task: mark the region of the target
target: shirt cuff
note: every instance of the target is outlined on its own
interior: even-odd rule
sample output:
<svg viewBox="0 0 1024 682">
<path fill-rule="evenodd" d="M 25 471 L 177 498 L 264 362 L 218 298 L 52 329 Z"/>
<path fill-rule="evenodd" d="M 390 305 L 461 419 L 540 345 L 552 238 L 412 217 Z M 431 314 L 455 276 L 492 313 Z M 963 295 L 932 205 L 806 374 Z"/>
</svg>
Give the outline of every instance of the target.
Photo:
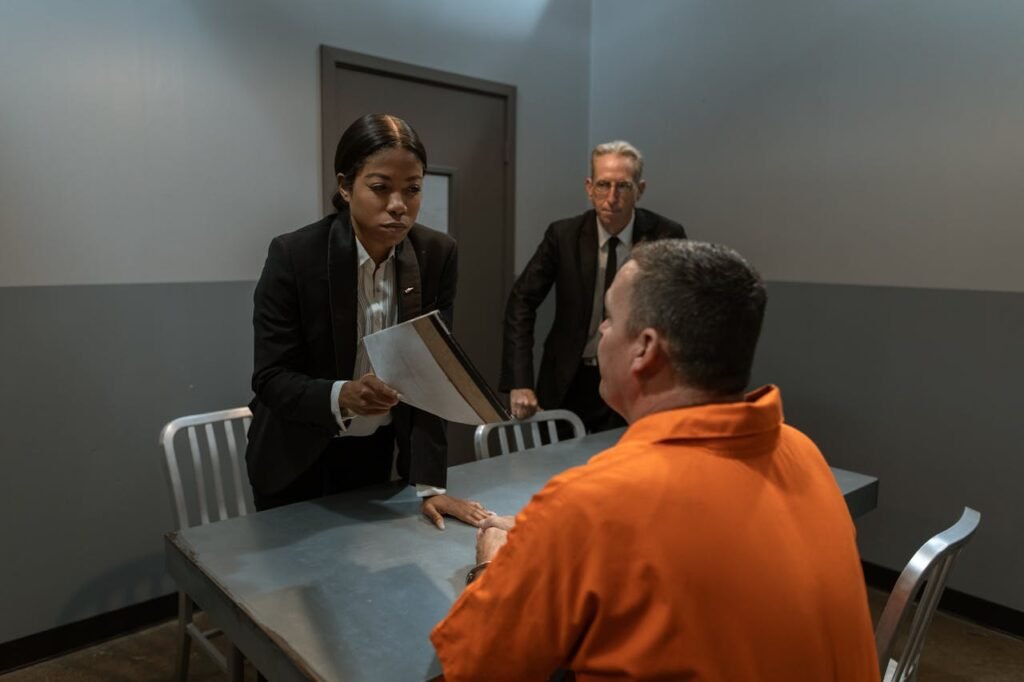
<svg viewBox="0 0 1024 682">
<path fill-rule="evenodd" d="M 446 488 L 441 488 L 424 484 L 416 484 L 417 494 L 418 497 L 423 498 L 438 495 L 446 494 Z"/>
<path fill-rule="evenodd" d="M 341 432 L 346 432 L 353 417 L 350 415 L 345 417 L 342 413 L 342 409 L 338 401 L 342 387 L 347 382 L 344 380 L 338 380 L 333 383 L 330 397 L 331 403 L 331 410 Z"/>
</svg>

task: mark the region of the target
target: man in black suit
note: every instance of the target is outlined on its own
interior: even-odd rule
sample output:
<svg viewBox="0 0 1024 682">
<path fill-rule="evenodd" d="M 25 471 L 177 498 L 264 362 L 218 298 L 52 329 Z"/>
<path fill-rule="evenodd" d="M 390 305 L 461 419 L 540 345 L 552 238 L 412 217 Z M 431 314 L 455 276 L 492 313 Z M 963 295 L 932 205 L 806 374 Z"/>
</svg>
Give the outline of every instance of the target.
<svg viewBox="0 0 1024 682">
<path fill-rule="evenodd" d="M 594 209 L 550 224 L 540 245 L 513 287 L 506 308 L 502 371 L 499 388 L 510 393 L 511 411 L 516 418 L 527 418 L 540 409 L 564 408 L 579 414 L 590 433 L 616 427 L 626 423 L 602 401 L 598 392 L 600 376 L 597 364 L 598 327 L 604 316 L 603 297 L 617 270 L 628 258 L 631 247 L 640 242 L 666 238 L 686 238 L 684 228 L 678 223 L 635 205 L 645 190 L 642 154 L 628 142 L 616 141 L 596 146 L 591 155 L 591 174 L 584 185 Z M 545 343 L 539 374 L 534 392 L 533 349 L 536 312 L 554 284 L 556 291 L 555 319 Z"/>
<path fill-rule="evenodd" d="M 443 529 L 442 514 L 449 514 L 475 525 L 487 515 L 482 505 L 446 495 L 447 446 L 444 420 L 399 402 L 398 393 L 375 377 L 359 341 L 363 336 L 436 309 L 451 325 L 457 274 L 456 244 L 451 238 L 416 223 L 427 156 L 417 135 L 401 118 L 377 113 L 360 118 L 341 136 L 335 160 L 339 191 L 334 200 L 339 212 L 273 240 L 254 296 L 254 335 L 253 412 L 246 457 L 256 508 L 261 510 L 389 480 L 394 462 L 399 476 L 418 487 L 424 514 Z"/>
</svg>

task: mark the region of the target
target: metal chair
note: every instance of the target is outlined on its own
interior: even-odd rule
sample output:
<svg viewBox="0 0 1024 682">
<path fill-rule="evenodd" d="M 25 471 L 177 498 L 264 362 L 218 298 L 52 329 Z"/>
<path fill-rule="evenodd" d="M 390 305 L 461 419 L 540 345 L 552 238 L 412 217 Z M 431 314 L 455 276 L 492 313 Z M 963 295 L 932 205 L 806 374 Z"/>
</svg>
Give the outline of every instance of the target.
<svg viewBox="0 0 1024 682">
<path fill-rule="evenodd" d="M 242 407 L 216 412 L 181 417 L 166 424 L 160 434 L 159 441 L 164 450 L 166 466 L 179 530 L 248 514 L 253 510 L 248 486 L 243 484 L 239 443 L 245 446 L 251 415 L 249 408 Z M 179 590 L 177 653 L 174 678 L 182 682 L 187 679 L 191 643 L 194 639 L 233 682 L 243 680 L 244 662 L 238 649 L 229 643 L 227 657 L 221 653 L 209 638 L 222 634 L 218 627 L 203 631 L 193 620 L 195 604 L 187 594 Z M 223 459 L 221 445 L 226 446 Z M 199 437 L 200 429 L 205 437 Z"/>
<path fill-rule="evenodd" d="M 585 428 L 580 418 L 574 413 L 568 410 L 541 410 L 528 419 L 500 422 L 478 426 L 474 435 L 474 449 L 477 460 L 491 456 L 490 439 L 492 433 L 497 433 L 499 454 L 506 454 L 560 442 L 557 426 L 562 422 L 572 428 L 572 438 L 582 437 L 585 433 Z M 542 436 L 541 424 L 547 424 L 547 440 Z M 514 439 L 515 447 L 511 447 L 509 439 L 510 432 Z"/>
<path fill-rule="evenodd" d="M 928 540 L 911 559 L 898 578 L 875 629 L 876 645 L 882 682 L 911 682 L 916 679 L 918 663 L 928 628 L 945 586 L 951 565 L 967 542 L 971 539 L 980 521 L 980 513 L 966 506 L 957 523 Z M 924 590 L 919 602 L 904 645 L 898 659 L 890 658 L 901 625 L 909 614 L 909 607 L 924 585 Z"/>
</svg>

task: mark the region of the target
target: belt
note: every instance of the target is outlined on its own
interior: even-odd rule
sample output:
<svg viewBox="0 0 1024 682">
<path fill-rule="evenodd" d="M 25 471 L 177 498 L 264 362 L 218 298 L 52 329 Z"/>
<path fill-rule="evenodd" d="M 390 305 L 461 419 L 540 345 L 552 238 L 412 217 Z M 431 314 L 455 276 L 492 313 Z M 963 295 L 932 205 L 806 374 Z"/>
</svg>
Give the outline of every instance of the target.
<svg viewBox="0 0 1024 682">
<path fill-rule="evenodd" d="M 594 357 L 584 357 L 581 361 L 582 365 L 590 367 L 594 367 L 598 366 L 598 360 L 596 356 Z"/>
</svg>

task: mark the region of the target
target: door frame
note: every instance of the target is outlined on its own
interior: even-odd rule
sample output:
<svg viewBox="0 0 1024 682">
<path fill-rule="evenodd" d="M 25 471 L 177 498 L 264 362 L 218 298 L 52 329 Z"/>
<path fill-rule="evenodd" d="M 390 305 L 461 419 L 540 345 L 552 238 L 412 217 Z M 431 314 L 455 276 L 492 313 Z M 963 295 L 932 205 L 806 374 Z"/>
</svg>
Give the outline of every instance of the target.
<svg viewBox="0 0 1024 682">
<path fill-rule="evenodd" d="M 504 199 L 501 214 L 508 228 L 503 238 L 505 255 L 503 264 L 505 287 L 502 298 L 507 298 L 513 279 L 515 248 L 515 196 L 516 104 L 517 90 L 514 86 L 364 54 L 320 44 L 320 60 L 321 110 L 319 151 L 324 149 L 323 131 L 329 118 L 327 103 L 339 95 L 334 88 L 334 80 L 326 76 L 338 67 L 366 73 L 433 85 L 505 99 L 505 136 L 503 153 L 505 162 Z M 321 158 L 322 181 L 321 200 L 325 214 L 333 210 L 327 199 L 335 182 L 332 158 Z M 449 234 L 454 232 L 449 225 Z"/>
</svg>

